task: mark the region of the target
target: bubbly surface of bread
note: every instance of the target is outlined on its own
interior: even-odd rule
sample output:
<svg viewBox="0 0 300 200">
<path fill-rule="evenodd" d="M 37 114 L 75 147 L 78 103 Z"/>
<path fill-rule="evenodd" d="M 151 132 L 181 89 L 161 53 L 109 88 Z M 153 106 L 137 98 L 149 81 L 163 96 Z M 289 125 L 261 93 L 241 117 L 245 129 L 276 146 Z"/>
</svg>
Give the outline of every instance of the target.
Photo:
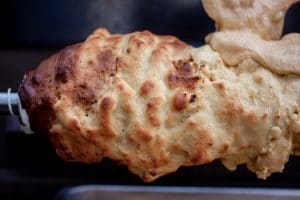
<svg viewBox="0 0 300 200">
<path fill-rule="evenodd" d="M 225 65 L 220 56 L 207 45 L 199 48 L 194 48 L 171 36 L 158 36 L 146 31 L 123 35 L 111 34 L 106 29 L 98 29 L 84 42 L 65 48 L 42 63 L 38 68 L 27 73 L 19 89 L 21 100 L 29 115 L 31 125 L 34 131 L 48 133 L 57 153 L 64 159 L 70 161 L 78 161 L 86 163 L 98 162 L 105 156 L 128 166 L 129 170 L 141 177 L 145 181 L 152 181 L 165 174 L 175 171 L 181 166 L 197 165 L 210 162 L 217 159 L 221 160 L 226 167 L 233 170 L 240 164 L 245 164 L 262 179 L 274 172 L 281 172 L 291 153 L 300 154 L 300 76 L 295 74 L 281 75 L 272 72 L 251 58 L 245 58 L 234 66 Z"/>
</svg>

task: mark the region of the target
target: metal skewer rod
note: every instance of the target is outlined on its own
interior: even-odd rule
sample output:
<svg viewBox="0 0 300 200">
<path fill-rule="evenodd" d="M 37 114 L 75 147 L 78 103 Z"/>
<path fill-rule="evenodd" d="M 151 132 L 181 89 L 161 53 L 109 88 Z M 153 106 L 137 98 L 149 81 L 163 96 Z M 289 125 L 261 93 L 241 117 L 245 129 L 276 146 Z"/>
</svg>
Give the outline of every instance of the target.
<svg viewBox="0 0 300 200">
<path fill-rule="evenodd" d="M 18 106 L 19 98 L 17 93 L 4 92 L 0 92 L 0 114 L 3 115 L 10 115 L 8 114 L 15 115 L 19 115 L 18 108 Z"/>
<path fill-rule="evenodd" d="M 0 114 L 3 115 L 8 115 L 19 116 L 19 120 L 22 126 L 23 131 L 27 134 L 31 134 L 33 133 L 30 127 L 28 116 L 26 112 L 22 107 L 19 97 L 17 93 L 11 93 L 11 89 L 9 88 L 6 93 L 2 92 L 0 92 Z"/>
</svg>

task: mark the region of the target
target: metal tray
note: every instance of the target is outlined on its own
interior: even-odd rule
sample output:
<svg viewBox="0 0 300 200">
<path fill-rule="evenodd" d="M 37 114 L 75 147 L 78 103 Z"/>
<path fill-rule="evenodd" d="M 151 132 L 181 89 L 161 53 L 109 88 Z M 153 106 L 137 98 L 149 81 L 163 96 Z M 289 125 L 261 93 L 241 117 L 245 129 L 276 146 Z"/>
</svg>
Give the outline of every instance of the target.
<svg viewBox="0 0 300 200">
<path fill-rule="evenodd" d="M 62 190 L 55 199 L 58 200 L 213 200 L 217 199 L 228 200 L 268 200 L 300 200 L 300 190 L 292 189 L 269 189 L 247 188 L 229 188 L 221 187 L 223 188 L 201 187 L 176 187 L 144 186 L 130 186 L 88 185 L 83 186 L 79 186 Z"/>
</svg>

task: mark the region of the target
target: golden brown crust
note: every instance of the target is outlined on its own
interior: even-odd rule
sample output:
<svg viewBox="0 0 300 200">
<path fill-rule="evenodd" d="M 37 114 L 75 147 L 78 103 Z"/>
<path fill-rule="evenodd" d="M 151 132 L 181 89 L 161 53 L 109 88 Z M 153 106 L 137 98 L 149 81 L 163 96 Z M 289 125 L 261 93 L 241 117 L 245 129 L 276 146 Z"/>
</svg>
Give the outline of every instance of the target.
<svg viewBox="0 0 300 200">
<path fill-rule="evenodd" d="M 140 90 L 140 94 L 143 96 L 146 96 L 149 95 L 153 90 L 154 92 L 155 84 L 154 82 L 150 80 L 146 80 L 142 85 Z"/>
<path fill-rule="evenodd" d="M 99 131 L 103 136 L 108 137 L 114 137 L 117 135 L 112 129 L 113 124 L 112 123 L 111 119 L 112 117 L 111 115 L 113 111 L 114 101 L 111 97 L 104 97 L 101 102 L 100 105 L 100 112 L 99 119 L 101 119 L 101 125 L 100 123 L 101 130 Z"/>
<path fill-rule="evenodd" d="M 57 152 L 64 160 L 88 163 L 100 161 L 105 156 L 128 166 L 131 171 L 139 176 L 145 181 L 152 181 L 163 175 L 174 171 L 179 167 L 207 163 L 219 158 L 228 169 L 235 169 L 238 164 L 245 164 L 261 178 L 265 178 L 272 173 L 281 171 L 291 153 L 299 154 L 300 128 L 300 80 L 299 75 L 278 75 L 259 64 L 253 58 L 246 58 L 237 63 L 235 67 L 225 65 L 219 54 L 208 46 L 193 48 L 171 36 L 157 36 L 147 31 L 121 35 L 111 35 L 106 29 L 98 29 L 83 43 L 66 48 L 45 61 L 36 69 L 26 74 L 19 90 L 22 104 L 28 112 L 33 130 L 48 133 Z"/>
<path fill-rule="evenodd" d="M 158 126 L 156 127 L 160 126 L 160 119 L 158 115 L 156 114 L 159 112 L 159 108 L 161 104 L 162 101 L 161 98 L 157 97 L 154 97 L 150 99 L 150 100 L 147 104 L 147 110 L 148 116 L 150 123 L 154 126 Z"/>
<path fill-rule="evenodd" d="M 171 88 L 180 87 L 184 87 L 184 88 L 192 90 L 195 89 L 195 86 L 197 82 L 200 78 L 199 76 L 194 76 L 192 69 L 190 65 L 190 60 L 179 60 L 175 62 L 173 62 L 173 64 L 175 68 L 175 72 L 170 72 L 168 76 L 168 81 L 169 85 Z"/>
<path fill-rule="evenodd" d="M 186 93 L 178 92 L 174 95 L 173 100 L 173 105 L 175 110 L 177 111 L 181 111 L 187 107 L 188 102 L 187 95 Z"/>
</svg>

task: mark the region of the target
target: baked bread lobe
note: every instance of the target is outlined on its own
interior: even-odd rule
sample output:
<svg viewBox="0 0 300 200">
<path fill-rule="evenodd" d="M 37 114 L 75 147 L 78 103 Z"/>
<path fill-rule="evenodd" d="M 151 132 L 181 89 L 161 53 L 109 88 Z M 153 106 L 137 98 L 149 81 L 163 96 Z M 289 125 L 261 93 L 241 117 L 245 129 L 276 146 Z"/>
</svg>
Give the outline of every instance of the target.
<svg viewBox="0 0 300 200">
<path fill-rule="evenodd" d="M 165 174 L 175 171 L 178 167 L 203 164 L 218 159 L 228 168 L 234 170 L 238 164 L 245 164 L 262 179 L 274 172 L 282 171 L 291 153 L 300 154 L 300 76 L 295 74 L 278 75 L 264 67 L 252 58 L 245 58 L 234 67 L 224 64 L 219 54 L 206 45 L 200 48 L 194 48 L 171 36 L 158 36 L 146 31 L 123 35 L 111 34 L 106 29 L 98 29 L 82 43 L 67 47 L 40 64 L 40 66 L 26 74 L 19 89 L 19 93 L 23 106 L 28 112 L 31 126 L 34 131 L 48 133 L 57 152 L 64 160 L 88 163 L 98 162 L 105 156 L 128 166 L 129 170 L 141 177 L 145 181 L 152 181 Z"/>
<path fill-rule="evenodd" d="M 285 15 L 289 7 L 294 4 L 300 1 L 298 0 L 231 0 L 220 0 L 216 1 L 206 0 L 202 0 L 203 6 L 206 12 L 215 22 L 216 31 L 241 31 L 256 34 L 260 36 L 264 40 L 277 40 L 281 38 L 284 22 Z"/>
<path fill-rule="evenodd" d="M 255 60 L 263 66 L 275 73 L 280 74 L 300 74 L 300 33 L 292 33 L 282 36 L 283 25 L 285 14 L 289 7 L 295 3 L 300 2 L 299 0 L 279 0 L 275 1 L 271 0 L 222 0 L 216 1 L 202 0 L 204 8 L 208 15 L 215 21 L 216 31 L 206 36 L 206 42 L 210 45 L 213 50 L 218 52 L 225 63 L 230 66 L 237 65 L 247 58 L 251 58 Z"/>
</svg>

